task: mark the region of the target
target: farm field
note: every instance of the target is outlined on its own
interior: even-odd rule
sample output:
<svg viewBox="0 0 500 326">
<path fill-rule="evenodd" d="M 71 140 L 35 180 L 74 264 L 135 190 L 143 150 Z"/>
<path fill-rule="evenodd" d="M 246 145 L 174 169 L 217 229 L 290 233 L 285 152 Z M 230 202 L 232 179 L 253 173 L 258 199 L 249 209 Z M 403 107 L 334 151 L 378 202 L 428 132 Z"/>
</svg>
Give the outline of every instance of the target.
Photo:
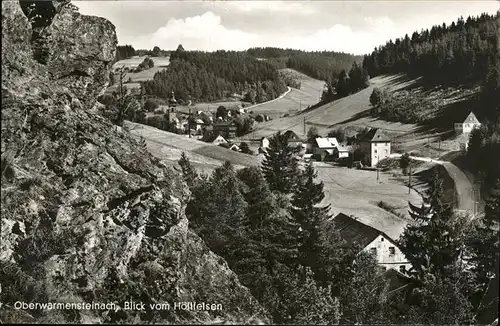
<svg viewBox="0 0 500 326">
<path fill-rule="evenodd" d="M 287 113 L 296 113 L 304 109 L 317 103 L 318 103 L 319 99 L 325 83 L 324 81 L 317 80 L 291 69 L 283 69 L 287 75 L 293 76 L 293 78 L 301 82 L 301 89 L 297 89 L 291 88 L 291 91 L 282 98 L 277 100 L 251 106 L 247 110 L 252 111 L 256 114 L 264 114 L 276 119 Z"/>
<path fill-rule="evenodd" d="M 121 60 L 117 62 L 113 65 L 113 69 L 115 69 L 119 68 L 123 66 L 131 68 L 132 67 L 134 68 L 138 66 L 146 57 L 147 56 L 138 56 L 127 59 Z M 153 61 L 155 65 L 155 67 L 162 66 L 168 66 L 170 62 L 169 57 L 150 57 Z"/>
<path fill-rule="evenodd" d="M 152 80 L 155 74 L 160 71 L 165 69 L 169 64 L 169 57 L 151 57 L 155 65 L 154 67 L 137 73 L 133 72 L 129 72 L 125 74 L 126 87 L 130 89 L 136 88 L 140 88 L 140 82 Z M 145 56 L 140 57 L 135 57 L 118 61 L 113 65 L 113 69 L 118 69 L 122 67 L 135 68 L 144 60 Z M 118 86 L 116 83 L 114 86 L 110 86 L 106 89 L 106 93 L 110 93 L 116 90 Z M 130 77 L 132 81 L 131 83 L 128 82 Z"/>
<path fill-rule="evenodd" d="M 145 140 L 150 151 L 153 155 L 162 160 L 172 162 L 176 164 L 183 150 L 189 158 L 195 163 L 211 169 L 221 165 L 227 160 L 231 162 L 236 168 L 259 165 L 259 158 L 256 156 L 252 156 L 233 151 L 219 146 L 205 143 L 201 141 L 184 136 L 160 130 L 152 127 L 126 121 L 131 134 L 139 138 L 141 135 Z"/>
<path fill-rule="evenodd" d="M 408 195 L 408 188 L 402 180 L 393 177 L 391 173 L 380 172 L 378 182 L 376 176 L 378 172 L 336 167 L 316 161 L 314 165 L 318 173 L 318 179 L 324 182 L 325 196 L 322 205 L 331 204 L 331 213 L 335 215 L 341 212 L 350 215 L 356 216 L 364 223 L 384 232 L 394 239 L 399 237 L 410 220 L 408 214 L 408 200 L 419 206 L 423 199 L 413 188 Z M 397 213 L 404 214 L 405 218 L 395 215 L 377 206 L 377 201 L 383 201 L 395 207 Z"/>
</svg>

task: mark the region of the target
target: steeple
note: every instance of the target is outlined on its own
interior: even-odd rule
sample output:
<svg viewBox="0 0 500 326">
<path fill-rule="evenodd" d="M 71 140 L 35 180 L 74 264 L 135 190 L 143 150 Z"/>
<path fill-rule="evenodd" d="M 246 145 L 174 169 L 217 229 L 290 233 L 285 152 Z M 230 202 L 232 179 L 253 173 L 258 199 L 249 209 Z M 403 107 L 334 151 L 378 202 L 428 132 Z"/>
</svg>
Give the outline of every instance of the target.
<svg viewBox="0 0 500 326">
<path fill-rule="evenodd" d="M 171 94 L 171 98 L 169 100 L 169 106 L 171 110 L 172 113 L 174 111 L 177 104 L 177 102 L 175 98 L 174 91 L 172 90 Z"/>
</svg>

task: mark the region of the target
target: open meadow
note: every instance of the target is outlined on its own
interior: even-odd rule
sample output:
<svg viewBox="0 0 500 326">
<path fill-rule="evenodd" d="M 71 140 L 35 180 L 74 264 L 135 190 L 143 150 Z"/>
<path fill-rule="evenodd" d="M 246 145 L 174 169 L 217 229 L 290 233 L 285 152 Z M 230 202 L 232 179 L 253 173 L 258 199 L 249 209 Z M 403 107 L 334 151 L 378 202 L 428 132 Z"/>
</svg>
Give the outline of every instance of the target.
<svg viewBox="0 0 500 326">
<path fill-rule="evenodd" d="M 398 238 L 409 221 L 408 210 L 408 201 L 420 206 L 422 199 L 418 192 L 412 189 L 409 194 L 407 185 L 401 180 L 393 177 L 391 173 L 380 172 L 378 181 L 376 171 L 368 171 L 334 166 L 316 161 L 313 165 L 318 172 L 318 180 L 324 181 L 325 197 L 322 203 L 324 205 L 331 204 L 331 214 L 343 213 L 356 216 L 364 223 L 384 232 L 394 239 Z M 395 214 L 381 208 L 376 204 L 381 201 L 394 207 Z"/>
</svg>

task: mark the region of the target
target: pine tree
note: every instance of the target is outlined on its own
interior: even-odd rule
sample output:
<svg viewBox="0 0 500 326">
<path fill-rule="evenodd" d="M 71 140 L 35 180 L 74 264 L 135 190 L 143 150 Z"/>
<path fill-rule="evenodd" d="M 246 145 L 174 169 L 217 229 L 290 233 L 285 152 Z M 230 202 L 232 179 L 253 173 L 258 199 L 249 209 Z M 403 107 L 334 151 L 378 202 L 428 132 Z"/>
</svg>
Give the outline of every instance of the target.
<svg viewBox="0 0 500 326">
<path fill-rule="evenodd" d="M 265 158 L 262 164 L 262 170 L 271 190 L 283 193 L 290 193 L 296 183 L 296 179 L 298 174 L 298 167 L 297 160 L 295 156 L 295 150 L 288 145 L 288 139 L 282 134 L 279 132 L 269 139 L 269 146 L 265 154 Z"/>
<path fill-rule="evenodd" d="M 322 201 L 325 196 L 323 190 L 324 186 L 323 182 L 315 183 L 315 179 L 318 173 L 314 170 L 312 163 L 308 164 L 297 185 L 296 189 L 293 194 L 292 205 L 292 215 L 297 223 L 301 228 L 301 233 L 299 237 L 300 245 L 299 249 L 300 259 L 303 265 L 312 267 L 314 271 L 319 263 L 319 258 L 321 251 L 320 235 L 321 229 L 327 219 L 331 217 L 328 213 L 331 205 L 323 207 L 316 207 Z"/>
<path fill-rule="evenodd" d="M 195 169 L 193 168 L 189 159 L 186 155 L 185 152 L 182 152 L 181 157 L 178 162 L 182 170 L 182 173 L 185 181 L 190 189 L 191 189 L 195 186 L 199 176 Z"/>
</svg>

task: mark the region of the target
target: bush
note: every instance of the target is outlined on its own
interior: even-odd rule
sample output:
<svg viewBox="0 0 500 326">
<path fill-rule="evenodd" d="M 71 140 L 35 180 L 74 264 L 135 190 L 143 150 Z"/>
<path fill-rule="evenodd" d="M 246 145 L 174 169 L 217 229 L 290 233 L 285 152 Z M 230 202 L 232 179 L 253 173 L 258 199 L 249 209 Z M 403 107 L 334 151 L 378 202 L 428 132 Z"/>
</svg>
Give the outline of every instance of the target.
<svg viewBox="0 0 500 326">
<path fill-rule="evenodd" d="M 144 110 L 148 112 L 154 112 L 158 107 L 159 106 L 157 102 L 151 99 L 147 99 L 144 105 Z"/>
</svg>

